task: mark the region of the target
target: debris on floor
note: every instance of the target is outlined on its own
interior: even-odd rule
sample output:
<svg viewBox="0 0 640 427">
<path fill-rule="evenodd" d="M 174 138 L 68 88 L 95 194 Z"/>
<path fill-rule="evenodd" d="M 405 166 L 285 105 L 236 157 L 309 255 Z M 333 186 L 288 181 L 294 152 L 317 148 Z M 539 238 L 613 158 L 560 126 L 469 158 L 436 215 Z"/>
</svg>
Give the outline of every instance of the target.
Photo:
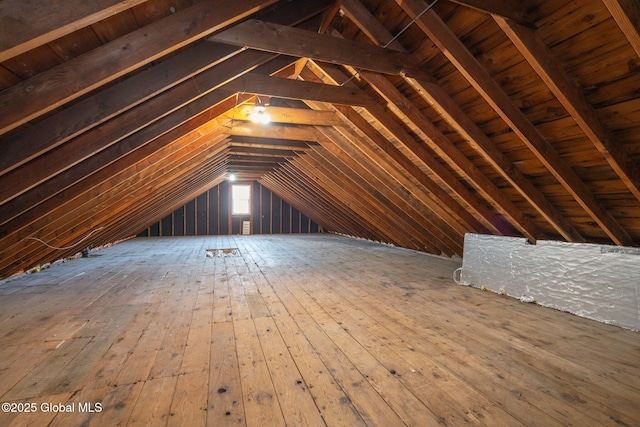
<svg viewBox="0 0 640 427">
<path fill-rule="evenodd" d="M 226 248 L 222 249 L 207 249 L 206 252 L 206 257 L 209 258 L 217 258 L 235 256 L 239 256 L 240 252 L 237 248 Z"/>
</svg>

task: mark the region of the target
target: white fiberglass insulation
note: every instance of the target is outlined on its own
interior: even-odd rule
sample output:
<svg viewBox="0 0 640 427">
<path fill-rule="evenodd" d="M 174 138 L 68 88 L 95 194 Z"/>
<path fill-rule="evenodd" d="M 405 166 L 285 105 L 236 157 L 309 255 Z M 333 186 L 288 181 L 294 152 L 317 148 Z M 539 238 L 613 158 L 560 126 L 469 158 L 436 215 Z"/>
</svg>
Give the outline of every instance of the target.
<svg viewBox="0 0 640 427">
<path fill-rule="evenodd" d="M 533 246 L 523 238 L 465 234 L 463 262 L 459 283 L 506 294 L 526 302 L 533 302 L 588 318 L 640 331 L 640 249 L 592 244 L 581 244 L 552 241 L 539 241 Z"/>
</svg>

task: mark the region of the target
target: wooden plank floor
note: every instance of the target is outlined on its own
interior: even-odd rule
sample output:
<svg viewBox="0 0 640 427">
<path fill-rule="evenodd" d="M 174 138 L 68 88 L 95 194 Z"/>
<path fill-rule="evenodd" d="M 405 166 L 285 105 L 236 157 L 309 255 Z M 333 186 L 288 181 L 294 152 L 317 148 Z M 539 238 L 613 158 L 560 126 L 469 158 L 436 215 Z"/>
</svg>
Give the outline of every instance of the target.
<svg viewBox="0 0 640 427">
<path fill-rule="evenodd" d="M 8 409 L 36 409 L 32 413 L 0 412 L 0 425 L 92 425 L 261 426 L 429 426 L 433 425 L 540 426 L 640 426 L 640 334 L 453 283 L 451 274 L 460 262 L 368 242 L 331 235 L 299 236 L 242 236 L 134 239 L 51 268 L 0 282 L 0 402 L 16 403 Z M 206 249 L 239 248 L 239 256 L 206 258 Z"/>
</svg>

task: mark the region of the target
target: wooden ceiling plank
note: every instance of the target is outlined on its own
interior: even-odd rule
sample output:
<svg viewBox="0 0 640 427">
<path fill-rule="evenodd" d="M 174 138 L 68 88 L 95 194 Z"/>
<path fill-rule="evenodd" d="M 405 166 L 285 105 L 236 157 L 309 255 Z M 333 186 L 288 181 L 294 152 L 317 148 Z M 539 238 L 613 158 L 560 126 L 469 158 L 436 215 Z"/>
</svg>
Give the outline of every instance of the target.
<svg viewBox="0 0 640 427">
<path fill-rule="evenodd" d="M 529 27 L 533 27 L 534 23 L 530 20 L 522 3 L 509 0 L 449 0 L 449 1 L 481 11 L 490 14 L 500 16 Z"/>
<path fill-rule="evenodd" d="M 318 33 L 257 20 L 250 19 L 214 35 L 211 39 L 218 42 L 304 58 L 308 58 L 327 62 L 345 64 L 361 69 L 365 69 L 386 74 L 405 74 L 415 77 L 423 76 L 424 71 L 419 63 L 412 55 L 390 49 L 384 49 L 371 45 L 343 39 L 339 39 Z"/>
<path fill-rule="evenodd" d="M 255 56 L 255 52 L 245 52 L 195 77 L 164 92 L 160 95 L 123 113 L 114 119 L 90 130 L 20 167 L 0 176 L 0 203 L 4 203 L 87 158 L 118 143 L 118 147 L 126 147 L 121 141 L 135 139 L 141 142 L 146 138 L 152 138 L 186 121 L 191 117 L 217 104 L 233 94 L 213 90 L 232 78 L 239 72 L 246 71 L 265 61 L 268 57 Z"/>
<path fill-rule="evenodd" d="M 358 134 L 355 130 L 355 123 L 348 126 L 343 126 L 332 129 L 326 128 L 318 128 L 318 131 L 332 140 L 334 144 L 340 144 L 343 149 L 348 151 L 356 149 L 373 162 L 372 170 L 379 171 L 395 181 L 409 194 L 405 196 L 416 200 L 416 204 L 422 207 L 422 213 L 434 227 L 430 231 L 439 235 L 443 234 L 451 238 L 462 240 L 464 234 L 469 229 L 460 222 L 456 221 L 440 206 L 440 202 L 434 201 L 433 197 L 413 176 L 409 178 L 410 173 L 404 170 L 403 165 L 375 149 L 376 144 L 367 140 L 367 136 Z M 306 102 L 313 108 L 325 108 L 324 104 L 312 102 Z M 341 145 L 343 138 L 346 143 Z M 355 118 L 357 113 L 353 112 Z M 364 126 L 365 121 L 361 119 Z"/>
<path fill-rule="evenodd" d="M 416 194 L 409 190 L 413 187 L 410 181 L 400 174 L 395 174 L 388 172 L 394 168 L 380 157 L 374 154 L 364 146 L 364 142 L 354 144 L 336 129 L 322 129 L 317 129 L 330 140 L 331 144 L 323 145 L 337 156 L 348 156 L 354 160 L 382 183 L 391 189 L 398 195 L 420 216 L 419 223 L 424 225 L 429 224 L 425 227 L 427 232 L 433 235 L 433 241 L 439 241 L 459 255 L 462 255 L 462 248 L 463 234 L 458 232 L 439 219 Z M 448 253 L 444 249 L 442 253 Z"/>
<path fill-rule="evenodd" d="M 434 212 L 439 212 L 443 220 L 448 221 L 452 215 L 461 220 L 466 225 L 468 230 L 473 230 L 480 233 L 489 233 L 488 229 L 474 216 L 468 212 L 452 197 L 437 184 L 433 181 L 416 165 L 402 153 L 359 114 L 356 110 L 351 107 L 341 106 L 336 106 L 337 111 L 364 134 L 377 146 L 393 159 L 401 168 L 405 170 L 423 186 L 437 203 L 447 208 L 448 214 L 444 214 L 440 208 L 434 207 Z M 309 79 L 319 79 L 307 69 L 304 73 L 304 78 Z"/>
<path fill-rule="evenodd" d="M 277 0 L 249 0 L 241 2 L 228 0 L 223 2 L 201 2 L 115 40 L 78 57 L 57 66 L 0 92 L 0 134 L 3 134 L 100 86 L 165 55 L 231 24 L 275 2 Z"/>
<path fill-rule="evenodd" d="M 49 225 L 54 226 L 56 221 L 61 221 L 68 215 L 72 215 L 76 209 L 87 209 L 92 212 L 97 203 L 106 199 L 112 190 L 118 189 L 124 192 L 117 197 L 125 201 L 131 197 L 128 181 L 132 183 L 153 180 L 155 175 L 166 173 L 177 165 L 181 165 L 188 159 L 198 159 L 204 157 L 202 149 L 212 148 L 219 151 L 225 147 L 224 137 L 209 133 L 203 134 L 199 129 L 179 138 L 165 138 L 130 154 L 116 163 L 112 171 L 103 170 L 87 176 L 83 179 L 74 183 L 70 188 L 33 207 L 11 220 L 0 225 L 0 233 L 2 244 L 15 243 L 6 239 L 22 239 L 43 227 Z M 199 144 L 193 144 L 197 140 Z"/>
<path fill-rule="evenodd" d="M 150 146 L 155 149 L 159 148 L 156 143 L 161 143 L 160 147 L 170 143 L 172 138 L 177 138 L 208 122 L 212 114 L 221 113 L 233 107 L 235 102 L 235 98 L 230 98 L 225 101 L 213 103 L 212 107 L 193 117 L 188 114 L 179 115 L 183 120 L 176 120 L 182 125 L 174 126 L 166 126 L 160 132 L 152 126 L 145 134 L 135 134 L 123 140 L 118 144 L 110 147 L 74 166 L 54 179 L 49 180 L 7 203 L 0 204 L 1 219 L 10 219 L 24 211 L 45 201 L 51 197 L 81 181 L 87 176 L 97 173 L 113 174 L 116 170 L 112 163 L 120 164 L 119 160 L 131 153 L 144 152 L 147 148 L 147 144 L 154 143 Z M 208 130 L 217 127 L 219 123 L 215 122 L 208 125 Z"/>
<path fill-rule="evenodd" d="M 620 245 L 634 245 L 633 240 L 627 232 L 601 204 L 586 185 L 537 129 L 499 86 L 471 53 L 435 12 L 431 10 L 417 19 L 416 24 L 437 46 L 483 97 L 554 176 L 601 228 L 614 243 Z M 415 18 L 425 7 L 425 2 L 421 0 L 395 0 L 411 18 Z"/>
<path fill-rule="evenodd" d="M 422 145 L 412 137 L 395 121 L 391 118 L 389 113 L 380 106 L 375 107 L 368 107 L 367 111 L 401 143 L 417 157 L 423 165 L 431 171 L 441 182 L 458 196 L 478 218 L 482 218 L 486 226 L 490 228 L 493 232 L 501 235 L 510 233 L 509 226 L 505 227 L 501 219 L 496 216 L 493 211 L 464 186 L 461 181 L 450 172 Z M 344 79 L 344 74 L 332 66 L 321 66 L 322 71 L 335 82 Z M 525 229 L 526 236 L 533 240 L 537 238 Z M 451 197 L 439 186 L 442 197 Z"/>
<path fill-rule="evenodd" d="M 105 226 L 107 239 L 120 238 L 131 236 L 131 232 L 127 233 L 122 229 L 132 229 L 139 232 L 150 217 L 157 216 L 164 217 L 191 198 L 194 193 L 198 194 L 203 188 L 211 185 L 212 180 L 218 179 L 224 172 L 224 165 L 220 163 L 214 158 L 200 158 L 198 162 L 190 168 L 177 171 L 166 184 L 153 193 L 153 197 L 145 197 L 145 188 L 133 188 L 141 191 L 136 198 L 126 204 L 115 202 L 111 210 L 106 209 L 100 214 L 101 222 Z"/>
<path fill-rule="evenodd" d="M 140 231 L 150 216 L 156 215 L 162 218 L 182 205 L 187 201 L 192 199 L 194 194 L 199 194 L 218 180 L 224 174 L 224 167 L 212 161 L 207 164 L 201 164 L 193 171 L 186 172 L 173 178 L 173 180 L 181 185 L 160 191 L 164 197 L 150 199 L 140 198 L 138 203 L 133 204 L 126 210 L 126 214 L 110 215 L 104 219 L 106 233 L 96 235 L 96 240 L 91 242 L 92 245 L 101 245 L 124 238 L 132 237 Z"/>
<path fill-rule="evenodd" d="M 640 201 L 640 168 L 633 160 L 629 152 L 620 144 L 616 142 L 611 132 L 607 129 L 599 118 L 595 110 L 588 102 L 580 88 L 570 78 L 537 33 L 533 30 L 495 15 L 494 19 L 545 83 L 612 168 L 635 197 Z"/>
<path fill-rule="evenodd" d="M 50 212 L 46 212 L 44 216 L 29 224 L 29 228 L 20 233 L 13 231 L 9 237 L 2 239 L 3 245 L 13 243 L 19 249 L 13 248 L 13 256 L 26 256 L 25 250 L 34 250 L 38 254 L 43 251 L 41 245 L 29 246 L 29 242 L 24 240 L 25 231 L 30 236 L 34 235 L 46 241 L 55 241 L 57 245 L 61 246 L 69 244 L 81 238 L 80 234 L 85 233 L 93 228 L 105 225 L 105 218 L 110 216 L 121 217 L 126 217 L 129 213 L 124 213 L 133 201 L 138 200 L 144 201 L 144 196 L 149 194 L 149 188 L 157 188 L 158 192 L 169 191 L 170 196 L 173 192 L 180 191 L 181 183 L 176 180 L 179 174 L 190 168 L 196 170 L 204 159 L 215 155 L 221 149 L 215 145 L 221 141 L 212 141 L 210 148 L 203 151 L 187 146 L 189 154 L 170 156 L 170 163 L 160 160 L 141 171 L 136 170 L 134 174 L 117 185 L 110 185 L 111 181 L 101 185 L 102 191 L 93 191 L 88 193 L 90 201 L 74 208 L 69 208 L 69 203 L 65 201 Z M 47 256 L 54 257 L 62 256 L 53 251 Z M 60 237 L 58 230 L 70 230 Z M 159 181 L 160 176 L 164 181 Z M 0 268 L 5 268 L 4 264 Z"/>
<path fill-rule="evenodd" d="M 585 240 L 564 216 L 549 201 L 495 145 L 473 121 L 468 117 L 451 97 L 431 78 L 427 82 L 404 76 L 404 80 L 411 85 L 418 94 L 441 114 L 454 129 L 466 138 L 473 147 L 549 222 L 567 241 L 584 242 Z M 384 45 L 392 41 L 393 37 L 379 21 L 357 0 L 344 0 L 343 9 L 348 17 L 375 43 L 379 45 Z M 396 39 L 391 45 L 397 50 L 404 50 L 403 46 Z"/>
<path fill-rule="evenodd" d="M 454 199 L 433 181 L 416 165 L 387 140 L 372 126 L 354 110 L 348 107 L 340 107 L 339 111 L 343 114 L 379 148 L 403 169 L 419 182 L 434 200 L 436 205 L 440 204 L 440 207 L 433 207 L 434 211 L 445 221 L 450 221 L 450 217 L 455 217 L 467 226 L 467 231 L 481 233 L 489 233 L 485 225 L 474 216 L 467 211 Z M 446 208 L 446 212 L 442 208 Z"/>
<path fill-rule="evenodd" d="M 397 163 L 387 155 L 380 152 L 374 149 L 375 144 L 367 142 L 364 138 L 360 137 L 353 129 L 346 127 L 335 129 L 339 133 L 348 141 L 348 145 L 360 151 L 375 164 L 375 168 L 386 174 L 397 182 L 408 192 L 408 197 L 415 198 L 418 204 L 423 207 L 422 213 L 434 227 L 430 231 L 438 235 L 441 233 L 452 239 L 459 241 L 463 239 L 464 233 L 468 232 L 468 227 L 464 226 L 462 221 L 457 221 L 441 207 L 415 178 L 408 176 L 409 172 L 404 171 L 401 165 Z M 340 139 L 333 138 L 334 143 Z"/>
<path fill-rule="evenodd" d="M 636 0 L 603 0 L 603 2 L 631 45 L 635 51 L 637 56 L 640 57 L 640 6 Z"/>
<path fill-rule="evenodd" d="M 470 145 L 508 181 L 553 227 L 562 237 L 571 242 L 584 242 L 585 240 L 570 222 L 522 172 L 465 113 L 457 103 L 436 83 L 418 81 L 414 79 L 405 80 L 463 136 L 467 139 Z"/>
<path fill-rule="evenodd" d="M 461 177 L 476 187 L 477 191 L 503 215 L 507 218 L 513 227 L 517 229 L 533 243 L 542 236 L 536 226 L 530 218 L 526 217 L 522 211 L 510 201 L 508 197 L 497 188 L 463 153 L 418 110 L 400 92 L 394 85 L 382 75 L 361 70 L 360 76 L 382 95 L 390 104 L 395 105 L 401 114 L 417 126 L 426 136 L 427 142 L 437 155 L 441 158 Z"/>
<path fill-rule="evenodd" d="M 240 51 L 225 45 L 212 43 L 201 43 L 155 66 L 145 70 L 121 82 L 56 113 L 19 132 L 13 132 L 0 139 L 4 154 L 0 160 L 0 175 L 14 169 L 39 155 L 64 143 L 74 137 L 126 111 L 197 74 L 216 65 Z"/>
<path fill-rule="evenodd" d="M 429 252 L 438 254 L 442 252 L 452 254 L 451 248 L 441 250 L 429 242 L 427 237 L 419 223 L 415 221 L 396 203 L 391 192 L 382 187 L 375 186 L 362 175 L 352 168 L 351 164 L 346 164 L 339 158 L 327 153 L 325 147 L 321 146 L 308 155 L 310 157 L 330 170 L 337 179 L 344 179 L 349 180 L 344 188 L 350 189 L 350 193 L 361 195 L 369 206 L 371 211 L 381 218 L 387 225 L 386 229 L 387 233 L 392 232 L 393 238 L 397 241 L 407 237 L 412 246 L 404 246 L 417 250 L 425 250 Z M 423 247 L 420 242 L 426 242 Z"/>
<path fill-rule="evenodd" d="M 99 124 L 208 69 L 244 50 L 233 47 L 208 41 L 197 44 L 174 56 L 123 81 L 69 107 L 17 133 L 11 133 L 4 138 L 0 138 L 0 143 L 4 148 L 4 155 L 0 160 L 0 175 L 22 164 L 45 151 L 63 143 L 75 136 Z M 305 1 L 303 5 L 296 4 L 295 12 L 277 16 L 279 23 L 294 23 L 312 13 L 327 7 L 325 0 L 319 0 L 313 2 Z M 205 76 L 198 76 L 193 79 L 198 89 L 205 90 Z"/>
<path fill-rule="evenodd" d="M 326 165 L 315 160 L 307 155 L 294 160 L 294 163 L 307 172 L 317 180 L 343 203 L 347 203 L 353 209 L 372 226 L 378 236 L 384 241 L 406 247 L 413 247 L 413 243 L 407 237 L 400 235 L 394 224 L 386 222 L 384 213 L 381 207 L 377 205 L 374 201 L 370 199 L 368 194 L 363 192 L 352 192 L 347 190 L 348 187 L 344 185 L 345 181 L 345 177 L 330 169 L 330 165 Z"/>
<path fill-rule="evenodd" d="M 269 115 L 271 123 L 279 123 L 324 126 L 340 126 L 344 124 L 339 116 L 336 115 L 335 111 L 327 110 L 321 111 L 308 109 L 277 107 L 272 105 L 266 107 L 266 111 Z M 224 115 L 228 119 L 250 121 L 255 106 L 249 102 L 237 107 L 232 111 Z"/>
<path fill-rule="evenodd" d="M 0 4 L 0 25 L 2 36 L 0 36 L 0 62 L 2 62 L 82 28 L 135 6 L 147 0 L 98 0 L 88 2 L 84 0 L 67 0 L 63 2 L 39 2 L 36 8 L 32 3 L 21 0 L 3 0 Z"/>
<path fill-rule="evenodd" d="M 429 222 L 410 201 L 412 199 L 408 197 L 396 187 L 386 174 L 376 174 L 375 171 L 379 171 L 370 161 L 364 160 L 364 156 L 354 150 L 345 151 L 341 148 L 344 144 L 337 145 L 333 139 L 342 139 L 335 133 L 326 132 L 334 138 L 328 137 L 329 141 L 321 142 L 322 147 L 333 157 L 329 157 L 319 150 L 316 151 L 329 160 L 334 158 L 338 160 L 350 170 L 345 172 L 353 173 L 362 178 L 361 186 L 373 196 L 396 216 L 408 225 L 409 229 L 415 230 L 414 237 L 420 237 L 420 242 L 425 246 L 419 249 L 438 254 L 438 252 L 451 256 L 455 254 L 462 255 L 462 245 L 459 243 L 451 245 L 451 239 L 442 239 L 431 232 L 430 228 L 423 225 Z"/>
<path fill-rule="evenodd" d="M 295 165 L 291 164 L 269 174 L 269 176 L 279 180 L 282 186 L 290 191 L 291 198 L 292 202 L 298 200 L 308 200 L 308 203 L 313 204 L 315 198 L 319 198 L 319 204 L 315 207 L 320 212 L 324 212 L 327 217 L 333 219 L 336 224 L 340 224 L 343 228 L 355 232 L 354 235 L 361 235 L 367 233 L 372 236 L 373 234 L 364 230 L 370 230 L 369 226 L 362 223 L 363 219 L 350 206 L 343 204 L 332 194 L 315 181 L 310 181 L 308 176 L 300 169 Z M 340 230 L 339 226 L 336 230 Z"/>
<path fill-rule="evenodd" d="M 225 86 L 225 89 L 235 92 L 245 93 L 291 99 L 312 100 L 326 102 L 343 105 L 371 105 L 373 100 L 357 88 L 346 88 L 338 86 L 269 76 L 253 72 L 245 74 L 242 78 L 236 79 Z"/>
<path fill-rule="evenodd" d="M 430 241 L 433 237 L 416 218 L 413 211 L 400 196 L 387 186 L 381 183 L 371 174 L 347 156 L 337 155 L 339 150 L 334 153 L 327 148 L 333 144 L 324 144 L 309 155 L 315 159 L 330 164 L 332 168 L 356 185 L 345 187 L 360 193 L 359 187 L 384 218 L 387 224 L 394 223 L 402 234 L 410 234 L 413 245 L 412 249 L 425 250 L 431 253 L 452 255 L 454 251 L 439 241 L 439 245 Z"/>
<path fill-rule="evenodd" d="M 371 235 L 378 238 L 381 234 L 374 223 L 370 222 L 369 218 L 363 215 L 359 207 L 351 200 L 344 200 L 341 195 L 333 192 L 325 183 L 326 179 L 317 174 L 319 173 L 298 161 L 284 167 L 283 170 L 287 171 L 296 179 L 292 182 L 301 182 L 310 188 L 317 188 L 313 194 L 320 193 L 326 193 L 329 200 L 333 200 L 332 205 L 337 211 L 344 210 L 349 220 L 359 222 L 364 229 L 368 230 Z M 305 154 L 304 158 L 308 157 Z"/>
</svg>

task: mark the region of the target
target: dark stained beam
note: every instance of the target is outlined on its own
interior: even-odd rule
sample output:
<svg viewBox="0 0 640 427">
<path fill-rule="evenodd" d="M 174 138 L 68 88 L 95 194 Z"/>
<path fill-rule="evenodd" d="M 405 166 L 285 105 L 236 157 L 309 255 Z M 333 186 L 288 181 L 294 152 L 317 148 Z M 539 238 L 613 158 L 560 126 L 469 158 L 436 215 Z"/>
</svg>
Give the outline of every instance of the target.
<svg viewBox="0 0 640 427">
<path fill-rule="evenodd" d="M 378 47 L 349 40 L 339 39 L 325 35 L 257 20 L 248 20 L 214 35 L 211 39 L 218 42 L 241 46 L 304 58 L 308 58 L 333 63 L 347 64 L 360 69 L 364 69 L 389 74 L 405 74 L 415 77 L 423 76 L 424 71 L 418 61 L 411 55 L 389 49 L 383 49 Z"/>
<path fill-rule="evenodd" d="M 274 77 L 255 72 L 245 74 L 242 78 L 236 79 L 225 86 L 225 90 L 236 92 L 291 99 L 311 100 L 343 105 L 373 105 L 373 100 L 363 92 L 356 88 L 349 88 L 332 85 L 328 85 L 284 78 Z"/>
<path fill-rule="evenodd" d="M 68 34 L 80 28 L 85 27 L 142 3 L 147 0 L 96 0 L 88 2 L 84 0 L 74 0 L 43 2 L 39 2 L 35 8 L 32 2 L 21 0 L 2 0 L 0 4 L 0 26 L 2 33 L 0 40 L 0 62 L 2 62 Z"/>
</svg>

